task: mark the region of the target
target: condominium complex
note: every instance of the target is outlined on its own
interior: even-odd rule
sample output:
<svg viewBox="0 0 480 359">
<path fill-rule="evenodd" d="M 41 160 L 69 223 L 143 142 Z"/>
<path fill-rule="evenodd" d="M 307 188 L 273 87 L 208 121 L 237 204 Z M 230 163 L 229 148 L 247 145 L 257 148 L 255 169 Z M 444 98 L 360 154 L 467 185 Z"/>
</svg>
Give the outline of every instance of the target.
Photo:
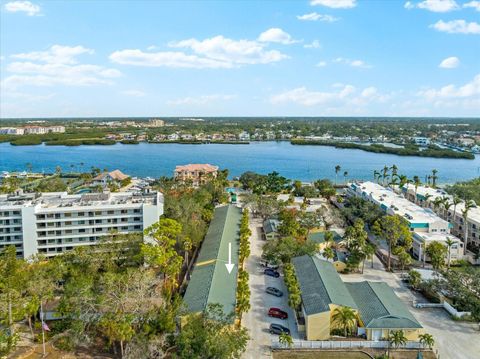
<svg viewBox="0 0 480 359">
<path fill-rule="evenodd" d="M 54 126 L 36 126 L 14 127 L 4 127 L 0 128 L 0 134 L 20 135 L 35 134 L 58 133 L 65 133 L 65 126 L 56 125 Z"/>
<path fill-rule="evenodd" d="M 191 182 L 194 186 L 198 186 L 205 183 L 212 178 L 216 178 L 218 171 L 218 166 L 214 166 L 209 164 L 188 164 L 184 165 L 176 166 L 174 173 L 175 180 L 183 182 Z"/>
<path fill-rule="evenodd" d="M 350 193 L 369 201 L 377 205 L 390 215 L 398 215 L 406 220 L 413 234 L 413 253 L 417 258 L 422 259 L 425 254 L 423 249 L 429 242 L 436 241 L 445 243 L 447 238 L 455 242 L 451 248 L 451 259 L 461 259 L 463 251 L 463 243 L 456 237 L 450 234 L 452 224 L 437 215 L 429 208 L 424 208 L 410 201 L 401 194 L 398 194 L 390 188 L 386 188 L 374 182 L 364 182 L 362 183 L 350 183 L 349 190 Z"/>
<path fill-rule="evenodd" d="M 142 232 L 146 228 L 156 222 L 163 213 L 163 194 L 156 192 L 145 192 L 96 193 L 77 195 L 70 195 L 65 192 L 55 193 L 0 195 L 0 250 L 9 245 L 14 245 L 17 250 L 17 255 L 26 258 L 38 253 L 51 257 L 80 246 L 97 244 L 101 238 L 108 235 L 114 231 L 120 233 Z"/>
<path fill-rule="evenodd" d="M 467 214 L 466 223 L 462 212 L 465 208 L 465 204 L 463 201 L 456 206 L 453 203 L 453 197 L 440 189 L 436 189 L 424 186 L 418 186 L 416 190 L 413 184 L 408 184 L 401 188 L 407 198 L 414 202 L 431 209 L 440 215 L 448 219 L 453 226 L 451 232 L 455 235 L 464 240 L 465 240 L 465 225 L 468 226 L 468 242 L 480 246 L 480 207 L 475 207 L 470 209 Z M 437 198 L 447 198 L 451 204 L 447 212 L 443 206 L 435 206 L 434 203 Z"/>
</svg>

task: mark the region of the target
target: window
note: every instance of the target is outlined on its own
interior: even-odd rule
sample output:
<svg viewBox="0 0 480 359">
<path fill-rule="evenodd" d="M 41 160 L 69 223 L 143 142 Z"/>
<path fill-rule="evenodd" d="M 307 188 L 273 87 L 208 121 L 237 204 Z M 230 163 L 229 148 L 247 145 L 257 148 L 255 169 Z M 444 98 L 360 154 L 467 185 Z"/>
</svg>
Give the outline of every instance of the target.
<svg viewBox="0 0 480 359">
<path fill-rule="evenodd" d="M 81 229 L 79 229 L 78 232 L 80 233 L 84 233 L 87 231 L 83 228 Z"/>
<path fill-rule="evenodd" d="M 72 222 L 71 221 L 67 221 L 66 220 L 65 225 L 72 225 Z"/>
<path fill-rule="evenodd" d="M 78 217 L 82 217 L 86 215 L 85 214 L 84 212 L 78 212 L 77 215 Z"/>
<path fill-rule="evenodd" d="M 97 216 L 101 216 L 102 214 L 102 212 L 100 211 L 96 211 L 95 214 Z"/>
<path fill-rule="evenodd" d="M 72 216 L 73 215 L 69 212 L 68 212 L 64 214 L 64 218 L 65 216 L 67 218 Z"/>
<path fill-rule="evenodd" d="M 107 213 L 107 214 L 112 215 L 114 214 L 114 211 L 113 210 L 109 210 Z"/>
</svg>

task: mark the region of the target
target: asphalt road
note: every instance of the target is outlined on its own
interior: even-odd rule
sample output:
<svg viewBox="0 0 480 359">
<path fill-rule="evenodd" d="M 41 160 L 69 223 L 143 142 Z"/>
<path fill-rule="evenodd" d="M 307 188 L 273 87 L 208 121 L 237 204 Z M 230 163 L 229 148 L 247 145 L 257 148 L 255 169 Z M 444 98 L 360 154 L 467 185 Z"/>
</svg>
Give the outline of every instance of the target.
<svg viewBox="0 0 480 359">
<path fill-rule="evenodd" d="M 293 312 L 288 305 L 288 295 L 284 284 L 283 277 L 275 278 L 267 276 L 262 273 L 264 269 L 260 264 L 262 251 L 262 247 L 265 242 L 261 238 L 261 222 L 257 219 L 251 219 L 250 229 L 252 230 L 251 245 L 251 254 L 246 263 L 246 269 L 250 274 L 251 306 L 250 311 L 244 314 L 242 321 L 242 325 L 248 329 L 251 339 L 245 352 L 242 358 L 271 358 L 271 353 L 270 346 L 273 335 L 269 333 L 269 327 L 271 323 L 277 323 L 289 328 L 293 338 L 298 338 L 298 334 Z M 270 307 L 277 307 L 287 312 L 289 316 L 288 320 L 283 320 L 269 317 L 267 314 Z M 276 297 L 265 292 L 265 289 L 269 286 L 276 287 L 284 293 L 284 297 Z"/>
</svg>

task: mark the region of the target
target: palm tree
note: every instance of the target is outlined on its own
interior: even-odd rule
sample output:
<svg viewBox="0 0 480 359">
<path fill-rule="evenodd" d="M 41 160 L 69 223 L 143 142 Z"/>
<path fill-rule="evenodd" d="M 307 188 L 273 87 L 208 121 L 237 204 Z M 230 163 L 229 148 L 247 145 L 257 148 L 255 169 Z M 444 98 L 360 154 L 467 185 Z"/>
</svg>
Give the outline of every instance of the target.
<svg viewBox="0 0 480 359">
<path fill-rule="evenodd" d="M 349 307 L 343 306 L 335 309 L 332 318 L 334 323 L 338 326 L 344 330 L 344 336 L 347 337 L 348 331 L 349 329 L 353 329 L 356 326 L 357 318 L 355 311 Z"/>
<path fill-rule="evenodd" d="M 420 180 L 418 176 L 414 176 L 413 178 L 413 182 L 415 187 L 415 202 L 417 203 L 418 201 L 417 196 L 418 188 L 421 184 Z"/>
<path fill-rule="evenodd" d="M 448 237 L 446 238 L 445 244 L 447 245 L 448 251 L 447 267 L 448 269 L 450 268 L 451 256 L 451 248 L 455 242 L 456 241 L 454 241 Z"/>
<path fill-rule="evenodd" d="M 468 222 L 467 222 L 469 210 L 475 206 L 474 202 L 471 200 L 467 200 L 464 204 L 464 210 L 462 210 L 462 214 L 464 227 L 464 254 L 465 256 L 467 251 L 468 237 Z"/>
<path fill-rule="evenodd" d="M 435 188 L 436 188 L 436 180 L 438 179 L 437 172 L 438 174 L 438 170 L 434 169 L 433 168 L 431 177 L 432 183 L 432 187 Z"/>
<path fill-rule="evenodd" d="M 279 343 L 285 346 L 286 347 L 291 348 L 293 345 L 293 341 L 292 336 L 284 332 L 282 332 L 279 336 Z"/>
<path fill-rule="evenodd" d="M 398 168 L 394 163 L 391 168 L 392 172 L 392 179 L 393 177 L 398 175 Z"/>
<path fill-rule="evenodd" d="M 376 170 L 375 169 L 373 173 L 374 177 L 374 181 L 377 182 L 379 180 L 380 176 L 380 172 Z"/>
<path fill-rule="evenodd" d="M 407 176 L 403 175 L 401 175 L 397 178 L 399 178 L 399 187 L 402 187 L 410 182 L 410 181 Z"/>
<path fill-rule="evenodd" d="M 449 210 L 452 205 L 452 202 L 449 201 L 449 197 L 445 196 L 443 198 L 442 196 L 443 202 L 443 206 L 445 211 L 444 216 L 445 214 L 445 220 L 449 221 Z"/>
<path fill-rule="evenodd" d="M 401 346 L 402 346 L 406 345 L 407 341 L 407 338 L 406 338 L 404 333 L 403 330 L 398 330 L 390 333 L 389 338 L 389 343 L 395 347 L 395 349 L 397 349 Z"/>
<path fill-rule="evenodd" d="M 430 207 L 429 203 L 428 205 L 428 200 L 432 197 L 434 196 L 432 195 L 427 193 L 427 194 L 424 195 L 424 201 L 423 199 L 424 205 L 424 207 Z"/>
<path fill-rule="evenodd" d="M 388 175 L 389 167 L 385 165 L 383 169 L 382 168 L 383 175 L 383 179 L 382 184 L 385 185 L 385 178 L 386 180 L 389 176 Z"/>
<path fill-rule="evenodd" d="M 458 196 L 454 195 L 452 201 L 454 207 L 453 212 L 453 224 L 455 228 L 456 218 L 456 211 L 457 205 L 461 203 L 461 199 Z"/>
<path fill-rule="evenodd" d="M 425 333 L 420 335 L 419 336 L 419 340 L 421 344 L 425 347 L 427 347 L 431 350 L 434 345 L 435 341 L 432 335 L 427 333 Z"/>
<path fill-rule="evenodd" d="M 392 175 L 392 178 L 389 184 L 390 185 L 392 186 L 393 190 L 395 190 L 395 186 L 399 184 L 399 179 L 397 177 L 393 177 Z"/>
<path fill-rule="evenodd" d="M 348 175 L 348 171 L 344 171 L 343 175 L 344 177 L 344 181 L 346 185 L 346 180 Z"/>
<path fill-rule="evenodd" d="M 433 206 L 435 211 L 439 211 L 438 210 L 443 203 L 443 201 L 441 197 L 436 197 L 433 202 Z"/>
<path fill-rule="evenodd" d="M 329 246 L 325 248 L 323 252 L 323 256 L 328 260 L 334 259 L 335 253 L 332 247 L 330 246 Z"/>
<path fill-rule="evenodd" d="M 337 182 L 338 174 L 341 170 L 341 166 L 340 165 L 336 165 L 335 168 L 335 185 L 337 185 Z"/>
</svg>

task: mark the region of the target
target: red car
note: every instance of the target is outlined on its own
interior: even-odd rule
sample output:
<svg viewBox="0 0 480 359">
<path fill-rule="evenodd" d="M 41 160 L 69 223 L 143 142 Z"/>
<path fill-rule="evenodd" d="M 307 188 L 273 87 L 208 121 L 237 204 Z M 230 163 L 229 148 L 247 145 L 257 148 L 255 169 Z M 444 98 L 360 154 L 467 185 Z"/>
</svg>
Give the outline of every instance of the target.
<svg viewBox="0 0 480 359">
<path fill-rule="evenodd" d="M 288 317 L 288 313 L 284 311 L 280 310 L 282 309 L 271 307 L 268 312 L 268 316 L 277 318 L 282 319 L 287 319 Z"/>
</svg>

